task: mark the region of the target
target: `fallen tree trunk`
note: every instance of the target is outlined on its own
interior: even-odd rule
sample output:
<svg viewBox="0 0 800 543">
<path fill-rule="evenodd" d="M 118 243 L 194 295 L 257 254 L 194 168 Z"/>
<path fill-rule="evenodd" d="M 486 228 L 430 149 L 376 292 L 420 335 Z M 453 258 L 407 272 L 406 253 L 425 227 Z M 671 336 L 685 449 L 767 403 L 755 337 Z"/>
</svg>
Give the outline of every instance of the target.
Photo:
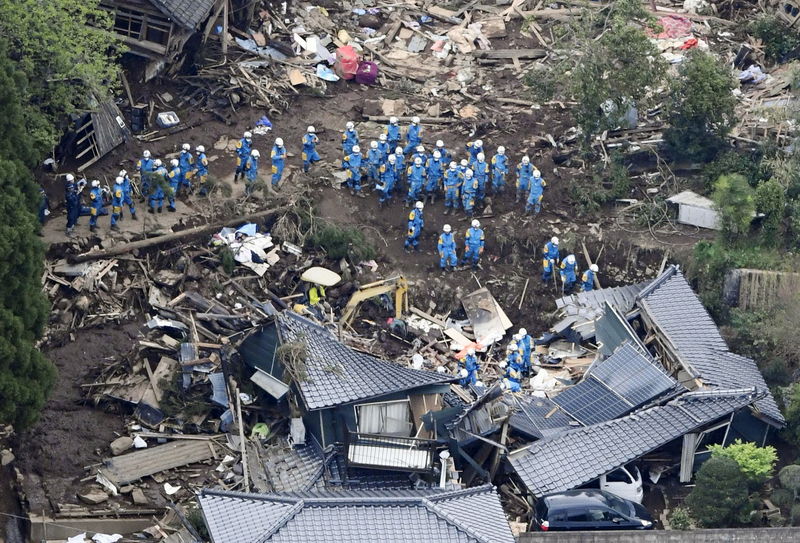
<svg viewBox="0 0 800 543">
<path fill-rule="evenodd" d="M 78 263 L 100 259 L 109 258 L 130 253 L 137 250 L 146 249 L 161 245 L 183 240 L 195 236 L 212 233 L 232 223 L 239 223 L 257 220 L 286 211 L 291 208 L 293 204 L 246 215 L 222 220 L 209 224 L 192 228 L 178 232 L 150 238 L 116 246 L 106 250 L 94 251 L 73 256 L 67 259 L 72 263 Z"/>
</svg>

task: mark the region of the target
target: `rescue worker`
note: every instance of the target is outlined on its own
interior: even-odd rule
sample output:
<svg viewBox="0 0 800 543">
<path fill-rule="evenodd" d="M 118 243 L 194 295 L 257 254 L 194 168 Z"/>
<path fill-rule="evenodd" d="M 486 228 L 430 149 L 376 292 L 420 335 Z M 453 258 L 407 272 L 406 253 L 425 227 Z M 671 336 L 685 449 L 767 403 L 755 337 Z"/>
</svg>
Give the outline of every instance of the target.
<svg viewBox="0 0 800 543">
<path fill-rule="evenodd" d="M 132 182 L 126 170 L 121 170 L 118 175 L 123 178 L 123 197 L 121 207 L 127 205 L 131 214 L 132 220 L 138 220 L 134 203 L 132 196 Z M 122 210 L 120 212 L 120 221 L 123 217 Z"/>
<path fill-rule="evenodd" d="M 462 375 L 462 379 L 460 382 L 461 386 L 476 385 L 477 383 L 477 373 L 479 369 L 478 360 L 474 348 L 469 348 L 466 355 L 462 361 L 458 364 L 462 366 L 461 373 L 466 372 L 466 375 Z"/>
<path fill-rule="evenodd" d="M 248 196 L 252 193 L 254 185 L 258 180 L 258 169 L 260 156 L 260 152 L 256 149 L 252 149 L 248 158 L 245 162 L 245 195 Z"/>
<path fill-rule="evenodd" d="M 345 131 L 342 134 L 342 144 L 344 157 L 353 154 L 353 147 L 359 145 L 359 137 L 353 122 L 347 122 Z"/>
<path fill-rule="evenodd" d="M 423 213 L 424 205 L 422 201 L 417 201 L 414 208 L 409 213 L 408 220 L 407 237 L 404 244 L 404 248 L 407 252 L 411 250 L 418 251 L 419 249 L 419 237 L 424 226 L 424 220 Z"/>
<path fill-rule="evenodd" d="M 438 240 L 437 247 L 440 258 L 440 268 L 444 271 L 452 271 L 455 266 L 457 266 L 458 261 L 456 253 L 456 247 L 455 240 L 450 224 L 445 224 Z"/>
<path fill-rule="evenodd" d="M 556 265 L 560 264 L 559 245 L 559 238 L 553 236 L 550 241 L 545 244 L 543 251 L 543 258 L 542 262 L 543 266 L 542 276 L 542 282 L 549 282 Z"/>
<path fill-rule="evenodd" d="M 286 150 L 282 138 L 276 138 L 271 151 L 271 158 L 272 166 L 271 170 L 272 176 L 271 183 L 273 188 L 276 188 L 280 182 L 284 168 L 286 155 Z"/>
<path fill-rule="evenodd" d="M 405 154 L 408 154 L 422 143 L 422 128 L 420 125 L 420 118 L 414 115 L 406 133 L 406 146 L 404 150 Z"/>
<path fill-rule="evenodd" d="M 197 155 L 195 161 L 195 167 L 193 176 L 200 188 L 200 195 L 205 195 L 207 192 L 206 184 L 208 176 L 208 159 L 205 153 L 205 147 L 202 145 L 198 145 L 195 150 Z"/>
<path fill-rule="evenodd" d="M 79 190 L 73 174 L 67 174 L 65 180 L 65 205 L 67 213 L 67 218 L 65 234 L 69 236 L 73 233 L 76 224 L 81 210 Z"/>
<path fill-rule="evenodd" d="M 435 150 L 440 152 L 442 162 L 447 162 L 451 160 L 451 156 L 449 151 L 445 147 L 443 140 L 437 140 Z"/>
<path fill-rule="evenodd" d="M 459 163 L 459 171 L 463 179 L 464 175 L 465 176 L 466 172 L 469 168 L 469 164 L 468 160 L 464 159 L 461 159 Z"/>
<path fill-rule="evenodd" d="M 360 152 L 360 147 L 357 145 L 353 145 L 350 153 L 344 157 L 342 164 L 342 168 L 348 171 L 348 177 L 346 183 L 352 195 L 358 194 L 359 197 L 364 197 L 361 193 L 361 169 L 363 158 Z"/>
<path fill-rule="evenodd" d="M 243 136 L 236 145 L 236 152 L 237 156 L 236 163 L 236 169 L 234 177 L 234 183 L 238 183 L 239 177 L 245 177 L 245 170 L 246 164 L 251 155 L 252 145 L 252 132 L 246 131 Z"/>
<path fill-rule="evenodd" d="M 155 162 L 151 157 L 151 154 L 149 150 L 143 150 L 142 158 L 137 161 L 136 169 L 140 176 L 140 185 L 141 195 L 143 200 L 148 196 L 150 189 L 150 183 L 148 174 L 152 172 L 156 169 Z"/>
<path fill-rule="evenodd" d="M 459 193 L 462 181 L 461 175 L 458 169 L 458 165 L 455 161 L 451 161 L 448 169 L 445 174 L 444 178 L 445 208 L 444 215 L 448 215 L 452 209 L 454 212 L 459 206 Z"/>
<path fill-rule="evenodd" d="M 168 173 L 165 166 L 162 163 L 160 159 L 156 159 L 155 164 L 156 168 L 153 173 L 159 178 L 148 195 L 149 210 L 148 211 L 153 214 L 157 208 L 158 213 L 162 212 L 164 197 L 164 183 L 166 182 Z"/>
<path fill-rule="evenodd" d="M 426 168 L 425 197 L 429 199 L 431 204 L 435 204 L 436 195 L 441 186 L 445 166 L 439 151 L 434 151 L 432 157 L 427 161 Z"/>
<path fill-rule="evenodd" d="M 485 239 L 484 232 L 480 227 L 480 222 L 476 219 L 471 221 L 471 226 L 467 231 L 465 235 L 465 250 L 462 265 L 470 263 L 473 270 L 476 270 L 485 245 Z"/>
<path fill-rule="evenodd" d="M 181 171 L 181 185 L 186 186 L 187 190 L 192 191 L 192 186 L 191 179 L 194 172 L 194 157 L 191 152 L 191 147 L 189 143 L 184 143 L 178 159 Z"/>
<path fill-rule="evenodd" d="M 384 131 L 390 149 L 394 149 L 398 147 L 401 137 L 401 130 L 398 119 L 395 115 L 389 118 L 389 123 L 386 127 Z"/>
<path fill-rule="evenodd" d="M 103 191 L 100 186 L 100 180 L 93 180 L 91 183 L 91 188 L 89 196 L 90 200 L 90 219 L 89 221 L 90 231 L 93 232 L 97 229 L 97 218 L 101 215 L 103 215 L 102 211 L 104 210 Z"/>
<path fill-rule="evenodd" d="M 371 141 L 367 155 L 368 177 L 370 181 L 377 181 L 378 177 L 378 171 L 383 161 L 383 155 L 379 148 L 377 141 Z"/>
<path fill-rule="evenodd" d="M 492 186 L 493 192 L 498 194 L 504 192 L 505 182 L 505 178 L 508 173 L 508 160 L 505 154 L 505 148 L 501 146 L 497 148 L 497 153 L 493 156 L 491 161 L 492 167 Z"/>
<path fill-rule="evenodd" d="M 412 164 L 416 158 L 421 158 L 423 165 L 427 163 L 428 156 L 425 152 L 424 146 L 418 145 L 415 149 L 413 153 L 411 157 Z"/>
<path fill-rule="evenodd" d="M 311 165 L 316 162 L 322 160 L 316 149 L 319 139 L 315 132 L 315 126 L 308 126 L 307 131 L 302 140 L 302 149 L 303 171 L 307 173 L 309 170 Z"/>
<path fill-rule="evenodd" d="M 40 200 L 38 211 L 38 219 L 41 225 L 45 225 L 44 224 L 47 218 L 50 214 L 49 204 L 49 200 L 46 192 L 44 188 L 40 186 L 39 190 L 39 194 Z M 40 230 L 38 235 L 42 235 Z"/>
<path fill-rule="evenodd" d="M 536 215 L 541 211 L 541 204 L 543 197 L 543 190 L 547 183 L 541 177 L 539 170 L 533 170 L 533 174 L 531 179 L 529 192 L 526 203 L 525 212 L 529 214 L 532 209 Z"/>
<path fill-rule="evenodd" d="M 167 178 L 170 186 L 171 192 L 168 196 L 168 211 L 172 212 L 176 212 L 175 204 L 175 200 L 178 194 L 180 186 L 182 183 L 182 172 L 178 159 L 172 159 L 170 163 L 171 169 L 167 175 Z"/>
<path fill-rule="evenodd" d="M 461 190 L 461 202 L 464 210 L 468 217 L 472 217 L 478 185 L 477 181 L 474 177 L 471 169 L 467 169 L 464 174 Z"/>
<path fill-rule="evenodd" d="M 485 196 L 486 189 L 486 185 L 489 179 L 490 169 L 489 165 L 485 160 L 485 156 L 483 152 L 476 154 L 476 159 L 472 164 L 473 173 L 477 183 L 476 198 L 476 202 L 482 202 Z"/>
<path fill-rule="evenodd" d="M 521 356 L 521 360 L 523 372 L 525 375 L 529 375 L 531 369 L 532 339 L 525 328 L 520 328 L 517 335 L 517 343 Z"/>
<path fill-rule="evenodd" d="M 116 177 L 114 186 L 112 190 L 111 206 L 112 206 L 111 224 L 110 228 L 115 231 L 119 231 L 118 221 L 121 219 L 122 207 L 124 199 L 124 178 L 120 176 Z"/>
<path fill-rule="evenodd" d="M 382 162 L 385 162 L 391 152 L 392 146 L 391 148 L 387 140 L 386 134 L 379 134 L 378 148 L 381 152 Z"/>
<path fill-rule="evenodd" d="M 595 275 L 600 270 L 596 264 L 591 264 L 589 268 L 583 273 L 581 278 L 582 290 L 585 292 L 591 292 L 594 288 L 594 281 Z"/>
<path fill-rule="evenodd" d="M 387 162 L 380 165 L 378 175 L 379 179 L 376 188 L 380 193 L 379 200 L 379 204 L 382 209 L 390 200 L 396 180 L 397 171 L 396 168 L 396 158 L 394 154 L 388 156 Z"/>
<path fill-rule="evenodd" d="M 562 282 L 562 292 L 565 294 L 569 294 L 576 283 L 577 265 L 576 259 L 574 255 L 570 253 L 562 262 L 560 266 L 561 270 L 560 274 Z"/>
<path fill-rule="evenodd" d="M 405 160 L 404 153 L 402 147 L 397 146 L 395 149 L 394 157 L 395 155 L 395 167 L 396 171 L 395 182 L 395 186 L 400 190 L 403 186 L 403 182 L 405 171 Z"/>
<path fill-rule="evenodd" d="M 516 197 L 514 201 L 519 202 L 522 195 L 529 192 L 530 180 L 533 174 L 534 169 L 532 164 L 530 163 L 530 159 L 527 155 L 522 158 L 521 162 L 517 167 L 517 174 Z"/>
<path fill-rule="evenodd" d="M 407 171 L 408 187 L 408 192 L 406 200 L 406 206 L 410 205 L 411 201 L 418 200 L 426 177 L 426 171 L 421 158 L 417 157 Z"/>
<path fill-rule="evenodd" d="M 466 143 L 466 149 L 469 153 L 469 157 L 468 161 L 471 166 L 477 159 L 478 154 L 483 152 L 483 144 L 482 140 L 478 139 L 471 142 Z"/>
<path fill-rule="evenodd" d="M 308 308 L 319 320 L 323 320 L 324 316 L 324 310 L 323 306 L 326 296 L 324 285 L 312 284 L 306 293 Z"/>
<path fill-rule="evenodd" d="M 507 347 L 507 353 L 506 360 L 500 363 L 500 367 L 506 369 L 505 377 L 503 381 L 503 388 L 509 389 L 513 392 L 518 392 L 521 390 L 522 370 L 520 363 L 520 357 L 517 343 L 512 341 Z"/>
</svg>

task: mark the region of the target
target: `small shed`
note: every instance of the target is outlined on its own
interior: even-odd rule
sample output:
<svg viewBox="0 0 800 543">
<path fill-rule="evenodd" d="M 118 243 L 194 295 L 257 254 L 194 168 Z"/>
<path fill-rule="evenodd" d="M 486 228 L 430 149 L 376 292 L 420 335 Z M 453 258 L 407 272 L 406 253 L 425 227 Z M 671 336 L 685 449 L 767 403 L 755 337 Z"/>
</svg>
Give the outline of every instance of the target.
<svg viewBox="0 0 800 543">
<path fill-rule="evenodd" d="M 720 227 L 718 214 L 714 207 L 713 201 L 694 192 L 687 190 L 673 196 L 669 197 L 666 201 L 677 206 L 678 210 L 677 221 L 682 224 L 690 225 L 708 229 L 719 230 Z"/>
<path fill-rule="evenodd" d="M 73 149 L 73 158 L 81 163 L 77 170 L 82 171 L 97 161 L 119 145 L 131 137 L 131 133 L 123 118 L 122 114 L 112 99 L 98 104 L 94 110 L 87 113 L 80 119 L 74 132 Z"/>
</svg>

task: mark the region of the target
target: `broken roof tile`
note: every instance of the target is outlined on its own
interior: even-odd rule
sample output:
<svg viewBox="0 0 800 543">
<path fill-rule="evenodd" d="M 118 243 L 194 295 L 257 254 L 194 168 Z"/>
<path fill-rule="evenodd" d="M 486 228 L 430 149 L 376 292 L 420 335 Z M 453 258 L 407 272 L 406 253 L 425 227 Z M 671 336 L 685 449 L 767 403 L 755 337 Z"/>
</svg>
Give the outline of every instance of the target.
<svg viewBox="0 0 800 543">
<path fill-rule="evenodd" d="M 154 5 L 160 10 L 185 28 L 193 30 L 203 21 L 208 17 L 210 11 L 214 5 L 216 0 L 151 0 Z"/>
</svg>

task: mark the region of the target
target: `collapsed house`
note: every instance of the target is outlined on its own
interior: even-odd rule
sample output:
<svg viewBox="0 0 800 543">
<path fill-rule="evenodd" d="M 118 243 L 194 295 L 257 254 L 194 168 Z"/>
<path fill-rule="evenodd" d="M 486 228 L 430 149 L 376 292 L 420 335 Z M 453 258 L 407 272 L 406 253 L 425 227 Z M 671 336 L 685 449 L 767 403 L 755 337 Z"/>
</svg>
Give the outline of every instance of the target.
<svg viewBox="0 0 800 543">
<path fill-rule="evenodd" d="M 132 136 L 130 129 L 125 123 L 122 113 L 112 99 L 97 103 L 95 108 L 81 115 L 75 122 L 75 128 L 65 138 L 62 144 L 64 151 L 78 163 L 77 170 L 82 172 L 118 146 L 129 140 Z"/>
<path fill-rule="evenodd" d="M 651 283 L 576 294 L 556 301 L 565 318 L 553 328 L 554 335 L 580 340 L 591 339 L 598 347 L 598 357 L 577 384 L 552 395 L 514 397 L 516 410 L 509 423 L 516 434 L 534 442 L 509 454 L 510 472 L 533 497 L 583 486 L 634 460 L 649 466 L 652 480 L 669 469 L 677 468 L 680 482 L 689 482 L 700 463 L 709 456 L 708 444 L 728 444 L 739 438 L 765 445 L 770 429 L 781 429 L 785 422 L 754 360 L 730 352 L 711 318 L 678 268 L 673 265 Z"/>
</svg>

